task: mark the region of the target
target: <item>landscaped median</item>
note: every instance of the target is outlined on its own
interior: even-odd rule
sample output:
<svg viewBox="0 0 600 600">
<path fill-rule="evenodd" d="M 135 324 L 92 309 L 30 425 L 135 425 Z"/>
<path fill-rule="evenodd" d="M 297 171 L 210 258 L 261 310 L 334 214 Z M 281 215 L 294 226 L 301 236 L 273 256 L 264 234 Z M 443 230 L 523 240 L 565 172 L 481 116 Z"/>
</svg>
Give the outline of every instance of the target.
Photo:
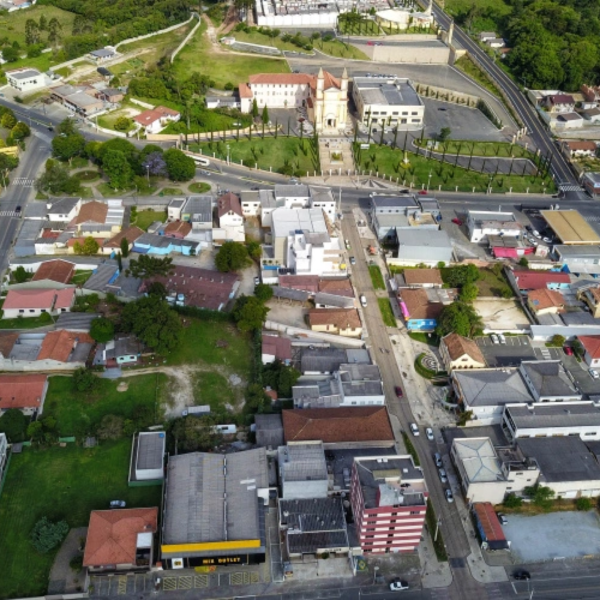
<svg viewBox="0 0 600 600">
<path fill-rule="evenodd" d="M 378 298 L 378 303 L 384 324 L 389 327 L 396 327 L 397 325 L 396 319 L 392 309 L 391 304 L 389 298 Z"/>
<path fill-rule="evenodd" d="M 378 265 L 370 265 L 368 267 L 373 286 L 375 290 L 386 290 L 384 281 L 383 276 L 380 269 Z"/>
<path fill-rule="evenodd" d="M 430 499 L 427 500 L 426 520 L 428 529 L 431 536 L 436 556 L 439 561 L 447 561 L 448 557 L 443 539 L 442 534 L 439 528 L 440 523 L 437 518 L 432 504 Z"/>
</svg>

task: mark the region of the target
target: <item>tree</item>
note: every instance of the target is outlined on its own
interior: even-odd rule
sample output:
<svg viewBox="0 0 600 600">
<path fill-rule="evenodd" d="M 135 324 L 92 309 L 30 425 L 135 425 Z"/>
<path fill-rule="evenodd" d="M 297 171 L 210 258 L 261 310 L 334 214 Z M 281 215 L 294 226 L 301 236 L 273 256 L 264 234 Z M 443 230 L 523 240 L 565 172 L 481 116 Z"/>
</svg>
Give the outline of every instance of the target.
<svg viewBox="0 0 600 600">
<path fill-rule="evenodd" d="M 255 286 L 254 294 L 260 301 L 264 303 L 271 299 L 273 295 L 273 290 L 271 286 L 261 283 Z"/>
<path fill-rule="evenodd" d="M 272 389 L 276 390 L 281 398 L 292 398 L 292 388 L 296 383 L 300 376 L 300 372 L 292 367 L 287 366 L 280 361 L 277 360 L 264 367 L 262 376 L 264 385 L 270 386 Z"/>
<path fill-rule="evenodd" d="M 47 30 L 48 26 L 48 23 L 46 18 L 45 15 L 41 15 L 39 21 L 38 26 L 41 31 L 43 31 Z"/>
<path fill-rule="evenodd" d="M 196 167 L 194 160 L 179 150 L 174 148 L 170 148 L 163 155 L 166 165 L 167 172 L 169 177 L 172 181 L 188 181 L 194 178 Z"/>
<path fill-rule="evenodd" d="M 126 305 L 121 314 L 121 326 L 124 331 L 133 333 L 145 344 L 161 355 L 166 355 L 179 345 L 182 331 L 182 326 L 178 316 L 161 297 L 153 296 L 143 297 Z"/>
<path fill-rule="evenodd" d="M 21 140 L 26 138 L 30 136 L 31 132 L 30 127 L 26 123 L 19 121 L 15 125 L 11 130 L 11 135 L 14 140 Z"/>
<path fill-rule="evenodd" d="M 153 296 L 157 296 L 163 300 L 167 297 L 168 291 L 165 285 L 158 281 L 154 281 L 148 286 L 147 291 L 148 295 Z"/>
<path fill-rule="evenodd" d="M 124 237 L 123 237 L 120 242 L 120 250 L 123 257 L 128 257 L 129 253 L 129 244 L 128 240 Z"/>
<path fill-rule="evenodd" d="M 262 255 L 262 246 L 258 241 L 252 240 L 246 243 L 246 245 L 249 256 L 255 261 L 259 261 Z"/>
<path fill-rule="evenodd" d="M 169 438 L 173 440 L 174 450 L 178 452 L 213 451 L 215 447 L 221 443 L 222 439 L 222 435 L 214 427 L 218 421 L 213 414 L 200 417 L 186 417 L 173 420 L 170 424 L 170 434 Z"/>
<path fill-rule="evenodd" d="M 232 313 L 238 327 L 242 331 L 249 331 L 261 329 L 265 321 L 269 310 L 259 299 L 254 296 L 245 296 L 241 295 L 236 301 Z"/>
<path fill-rule="evenodd" d="M 566 342 L 566 338 L 562 335 L 556 334 L 551 339 L 550 343 L 553 347 L 557 347 L 560 348 L 564 346 Z"/>
<path fill-rule="evenodd" d="M 442 127 L 439 132 L 438 137 L 439 141 L 443 143 L 444 142 L 448 139 L 451 134 L 451 129 L 448 127 Z"/>
<path fill-rule="evenodd" d="M 468 283 L 473 283 L 480 279 L 480 274 L 478 268 L 472 264 L 464 265 L 453 267 L 443 269 L 441 274 L 444 284 L 452 288 L 457 287 L 461 287 Z"/>
<path fill-rule="evenodd" d="M 272 412 L 272 400 L 265 392 L 261 385 L 254 383 L 249 385 L 246 391 L 244 405 L 244 412 L 248 415 L 263 414 Z"/>
<path fill-rule="evenodd" d="M 14 62 L 18 61 L 20 57 L 20 53 L 18 49 L 10 46 L 6 46 L 2 48 L 2 58 L 8 63 Z"/>
<path fill-rule="evenodd" d="M 259 114 L 259 111 L 257 102 L 256 98 L 254 98 L 252 104 L 252 108 L 251 112 L 253 119 L 254 119 L 258 118 Z"/>
<path fill-rule="evenodd" d="M 40 29 L 38 24 L 32 19 L 27 19 L 25 25 L 25 44 L 29 46 L 35 44 L 37 44 L 40 40 Z"/>
<path fill-rule="evenodd" d="M 90 392 L 95 389 L 98 383 L 98 379 L 91 370 L 81 367 L 74 371 L 72 379 L 74 388 L 78 392 Z"/>
<path fill-rule="evenodd" d="M 79 191 L 81 183 L 77 175 L 70 176 L 66 168 L 62 165 L 54 162 L 46 165 L 46 169 L 36 181 L 35 185 L 37 190 L 44 193 L 49 193 L 54 195 L 59 194 L 74 194 Z"/>
<path fill-rule="evenodd" d="M 521 507 L 522 503 L 522 499 L 511 492 L 511 493 L 507 494 L 502 504 L 507 508 L 517 508 Z"/>
<path fill-rule="evenodd" d="M 6 111 L 0 119 L 0 125 L 5 128 L 11 129 L 17 124 L 17 120 L 12 111 Z"/>
<path fill-rule="evenodd" d="M 528 267 L 529 263 L 528 259 L 524 256 L 520 258 L 520 259 L 518 262 L 519 265 L 526 268 Z"/>
<path fill-rule="evenodd" d="M 219 271 L 224 272 L 238 271 L 246 267 L 250 263 L 247 249 L 242 243 L 229 241 L 223 244 L 215 256 L 215 265 Z"/>
<path fill-rule="evenodd" d="M 162 150 L 159 152 L 152 152 L 146 155 L 141 164 L 143 170 L 143 174 L 147 175 L 164 176 L 167 174 L 167 165 Z"/>
<path fill-rule="evenodd" d="M 39 553 L 44 554 L 50 551 L 61 543 L 69 531 L 69 524 L 65 521 L 59 521 L 55 523 L 51 522 L 47 517 L 42 517 L 34 526 L 30 534 L 30 541 Z"/>
<path fill-rule="evenodd" d="M 105 343 L 111 341 L 114 337 L 114 323 L 105 317 L 99 317 L 92 320 L 90 331 L 90 336 L 96 341 L 100 343 Z"/>
<path fill-rule="evenodd" d="M 532 499 L 532 503 L 545 511 L 551 510 L 553 501 L 555 495 L 555 491 L 548 487 L 536 483 L 534 486 L 529 486 L 524 488 L 524 493 Z"/>
<path fill-rule="evenodd" d="M 29 274 L 25 269 L 23 266 L 18 266 L 13 273 L 13 276 L 14 280 L 18 283 L 22 283 L 28 280 L 29 276 Z"/>
<path fill-rule="evenodd" d="M 10 443 L 16 443 L 24 441 L 27 428 L 30 419 L 26 416 L 18 409 L 11 408 L 5 411 L 0 418 L 0 432 L 5 433 L 7 438 Z"/>
<path fill-rule="evenodd" d="M 116 131 L 123 132 L 128 132 L 132 128 L 133 124 L 133 120 L 125 116 L 119 116 L 115 121 L 113 126 Z"/>
<path fill-rule="evenodd" d="M 102 419 L 99 425 L 96 433 L 99 439 L 106 440 L 117 440 L 123 436 L 124 418 L 113 414 L 107 414 Z"/>
<path fill-rule="evenodd" d="M 87 236 L 82 243 L 75 241 L 73 248 L 74 253 L 79 255 L 90 256 L 96 255 L 99 251 L 100 247 L 97 241 L 91 236 Z"/>
<path fill-rule="evenodd" d="M 576 500 L 575 505 L 577 510 L 580 511 L 588 511 L 592 509 L 593 508 L 593 504 L 591 499 L 587 497 L 581 497 Z"/>
<path fill-rule="evenodd" d="M 460 301 L 467 303 L 472 303 L 477 297 L 479 293 L 479 289 L 475 283 L 468 282 L 464 284 L 460 291 Z"/>
<path fill-rule="evenodd" d="M 58 135 L 53 138 L 52 145 L 53 156 L 63 161 L 70 161 L 73 157 L 78 156 L 83 154 L 86 143 L 85 138 L 78 133 L 67 135 Z"/>
<path fill-rule="evenodd" d="M 465 337 L 472 337 L 482 330 L 481 318 L 470 304 L 459 301 L 456 301 L 444 307 L 440 315 L 436 329 L 436 332 L 441 338 L 449 333 L 454 332 Z"/>
<path fill-rule="evenodd" d="M 131 183 L 133 172 L 129 163 L 124 153 L 117 150 L 108 150 L 104 155 L 102 159 L 102 168 L 109 181 L 109 183 L 115 190 L 127 188 Z"/>
<path fill-rule="evenodd" d="M 162 258 L 157 258 L 146 255 L 142 255 L 136 260 L 134 259 L 129 262 L 129 272 L 132 277 L 144 280 L 157 276 L 167 276 L 173 272 L 172 259 L 168 257 Z"/>
<path fill-rule="evenodd" d="M 263 124 L 268 124 L 269 120 L 269 114 L 268 109 L 266 103 L 265 105 L 262 112 L 261 119 Z"/>
</svg>

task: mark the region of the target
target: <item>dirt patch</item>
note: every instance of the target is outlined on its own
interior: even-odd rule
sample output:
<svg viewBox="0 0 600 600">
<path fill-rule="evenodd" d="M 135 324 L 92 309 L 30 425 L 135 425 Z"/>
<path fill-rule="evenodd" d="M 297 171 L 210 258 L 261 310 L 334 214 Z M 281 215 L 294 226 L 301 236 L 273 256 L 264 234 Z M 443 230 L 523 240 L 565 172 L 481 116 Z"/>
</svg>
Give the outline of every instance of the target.
<svg viewBox="0 0 600 600">
<path fill-rule="evenodd" d="M 484 325 L 484 330 L 486 333 L 496 331 L 518 333 L 529 328 L 529 322 L 519 304 L 516 300 L 495 298 L 478 298 L 474 303 L 475 310 L 480 315 Z"/>
<path fill-rule="evenodd" d="M 124 392 L 128 390 L 129 384 L 125 382 L 122 382 L 118 384 L 117 389 L 118 392 Z"/>
</svg>

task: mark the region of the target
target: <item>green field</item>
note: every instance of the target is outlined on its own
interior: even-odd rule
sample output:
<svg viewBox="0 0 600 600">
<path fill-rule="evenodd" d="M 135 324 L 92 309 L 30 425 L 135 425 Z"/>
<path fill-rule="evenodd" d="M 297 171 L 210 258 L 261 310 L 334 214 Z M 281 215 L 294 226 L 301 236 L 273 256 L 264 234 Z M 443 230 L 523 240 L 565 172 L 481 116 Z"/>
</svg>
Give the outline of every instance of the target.
<svg viewBox="0 0 600 600">
<path fill-rule="evenodd" d="M 347 16 L 341 15 L 338 24 L 339 30 L 342 35 L 353 35 L 376 36 L 382 35 L 383 32 L 375 21 L 371 19 L 359 17 L 359 15 L 348 14 Z"/>
<path fill-rule="evenodd" d="M 496 87 L 477 65 L 472 61 L 468 55 L 464 55 L 454 63 L 454 66 L 474 80 L 491 93 L 500 98 L 500 93 Z"/>
<path fill-rule="evenodd" d="M 193 182 L 188 187 L 189 191 L 195 194 L 203 194 L 209 192 L 211 189 L 211 184 L 204 182 Z"/>
<path fill-rule="evenodd" d="M 82 285 L 90 278 L 94 271 L 88 270 L 77 270 L 71 279 L 70 283 L 74 285 Z"/>
<path fill-rule="evenodd" d="M 392 310 L 389 298 L 378 298 L 378 303 L 384 324 L 389 327 L 396 327 L 397 325 L 396 319 Z"/>
<path fill-rule="evenodd" d="M 514 296 L 514 292 L 504 277 L 501 273 L 497 275 L 490 269 L 479 269 L 480 279 L 475 282 L 479 290 L 479 295 L 484 297 L 488 296 L 510 298 Z"/>
<path fill-rule="evenodd" d="M 503 0 L 445 0 L 445 11 L 452 15 L 456 15 L 467 14 L 474 6 L 477 10 L 477 13 L 473 20 L 472 28 L 480 31 L 486 28 L 485 26 L 486 15 L 490 14 L 494 14 L 500 17 L 510 14 L 511 10 L 510 5 Z M 493 26 L 486 29 L 494 30 Z"/>
<path fill-rule="evenodd" d="M 239 142 L 232 140 L 227 144 L 220 142 L 206 142 L 189 146 L 193 152 L 199 147 L 206 156 L 212 156 L 214 151 L 216 158 L 226 160 L 228 144 L 230 160 L 238 164 L 243 160 L 243 165 L 253 167 L 257 164 L 259 169 L 268 170 L 272 167 L 273 171 L 279 171 L 287 165 L 292 169 L 288 174 L 297 173 L 301 176 L 319 169 L 318 151 L 315 151 L 312 138 L 301 139 L 294 137 L 287 138 L 280 133 L 277 139 L 270 137 L 263 139 L 254 134 L 252 140 L 240 138 Z"/>
<path fill-rule="evenodd" d="M 319 40 L 315 44 L 315 49 L 319 50 L 325 54 L 336 57 L 340 57 L 355 60 L 371 60 L 366 54 L 351 44 L 346 44 L 345 42 L 338 40 L 327 41 Z"/>
<path fill-rule="evenodd" d="M 493 193 L 506 193 L 512 188 L 512 192 L 525 192 L 528 188 L 531 193 L 542 192 L 545 184 L 545 191 L 549 193 L 556 189 L 551 179 L 542 181 L 538 177 L 499 174 L 490 178 L 490 174 L 484 174 L 445 163 L 408 152 L 409 164 L 405 165 L 403 161 L 403 151 L 385 146 L 378 146 L 372 145 L 370 150 L 360 152 L 360 157 L 356 162 L 357 168 L 381 177 L 385 175 L 418 189 L 429 186 L 429 190 L 437 190 L 440 185 L 442 190 L 467 192 L 474 191 L 485 192 L 490 184 Z"/>
<path fill-rule="evenodd" d="M 143 507 L 160 506 L 160 487 L 127 487 L 127 476 L 131 447 L 131 439 L 124 439 L 115 443 L 107 443 L 92 449 L 83 449 L 72 443 L 63 448 L 57 446 L 41 450 L 26 448 L 23 453 L 12 457 L 0 503 L 0 598 L 41 596 L 46 592 L 49 574 L 56 551 L 42 555 L 36 552 L 27 537 L 35 524 L 43 515 L 54 521 L 65 519 L 71 527 L 87 526 L 91 510 L 108 509 L 110 500 L 121 499 L 126 501 L 128 507 Z"/>
<path fill-rule="evenodd" d="M 135 421 L 139 428 L 151 426 L 161 422 L 163 412 L 160 406 L 166 395 L 168 379 L 166 375 L 158 373 L 138 376 L 121 380 L 98 379 L 96 389 L 89 393 L 82 394 L 74 389 L 72 377 L 54 376 L 49 379 L 49 387 L 44 406 L 43 416 L 53 416 L 57 421 L 58 431 L 61 436 L 75 436 L 79 439 L 94 433 L 104 416 L 114 415 Z M 122 380 L 128 384 L 128 389 L 123 392 L 117 391 L 117 387 Z"/>
<path fill-rule="evenodd" d="M 291 42 L 286 42 L 281 39 L 281 37 L 272 38 L 259 32 L 257 28 L 252 28 L 249 32 L 239 31 L 234 31 L 229 34 L 235 37 L 236 41 L 249 43 L 273 47 L 282 50 L 295 52 L 303 54 L 308 54 L 309 52 L 297 46 Z"/>
<path fill-rule="evenodd" d="M 368 267 L 372 283 L 375 290 L 385 290 L 385 285 L 383 277 L 379 266 L 375 265 L 370 265 Z"/>
<path fill-rule="evenodd" d="M 26 318 L 20 317 L 9 319 L 0 319 L 0 330 L 8 330 L 31 329 L 51 325 L 53 321 L 49 314 L 46 313 L 37 317 L 28 317 Z"/>
<path fill-rule="evenodd" d="M 177 56 L 173 66 L 176 77 L 182 80 L 187 79 L 195 72 L 199 72 L 213 79 L 217 87 L 223 88 L 227 82 L 237 85 L 242 82 L 247 82 L 249 75 L 260 73 L 289 73 L 290 71 L 286 61 L 277 59 L 254 56 L 237 55 L 229 52 L 220 47 L 218 52 L 213 51 L 210 40 L 206 34 L 206 25 L 203 24 L 186 46 Z"/>
<path fill-rule="evenodd" d="M 448 157 L 457 154 L 467 156 L 471 155 L 485 157 L 524 158 L 535 159 L 535 154 L 519 145 L 506 142 L 477 142 L 465 140 L 447 140 L 443 143 L 438 143 L 437 153 L 442 154 L 445 150 Z M 424 140 L 420 147 L 424 148 L 428 140 Z"/>
<path fill-rule="evenodd" d="M 75 14 L 55 7 L 50 5 L 38 5 L 26 9 L 15 11 L 11 13 L 4 13 L 0 15 L 0 30 L 2 33 L 2 38 L 6 36 L 11 44 L 16 40 L 23 49 L 26 47 L 25 40 L 25 25 L 28 19 L 32 19 L 38 22 L 43 14 L 48 22 L 55 17 L 61 25 L 61 33 L 63 37 L 70 37 Z M 47 35 L 47 31 L 41 31 L 41 37 L 42 41 L 46 41 Z"/>
</svg>

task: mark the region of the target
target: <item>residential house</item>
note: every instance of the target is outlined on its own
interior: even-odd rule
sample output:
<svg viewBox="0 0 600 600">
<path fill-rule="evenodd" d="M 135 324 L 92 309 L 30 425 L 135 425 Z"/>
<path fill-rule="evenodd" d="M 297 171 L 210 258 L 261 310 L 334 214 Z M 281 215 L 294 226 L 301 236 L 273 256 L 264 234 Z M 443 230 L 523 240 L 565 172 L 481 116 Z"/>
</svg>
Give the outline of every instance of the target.
<svg viewBox="0 0 600 600">
<path fill-rule="evenodd" d="M 564 402 L 581 400 L 582 396 L 562 364 L 559 360 L 541 360 L 539 361 L 522 361 L 519 369 L 524 381 L 533 397 L 536 402 Z"/>
<path fill-rule="evenodd" d="M 71 222 L 78 214 L 82 204 L 82 198 L 62 198 L 46 205 L 47 209 L 47 213 L 46 218 L 52 222 Z"/>
<path fill-rule="evenodd" d="M 419 288 L 415 289 L 405 288 L 397 291 L 399 307 L 406 322 L 407 329 L 411 331 L 433 331 L 437 325 L 437 320 L 440 316 L 445 306 L 450 304 L 458 298 L 458 289 L 428 288 Z"/>
<path fill-rule="evenodd" d="M 467 214 L 467 227 L 470 241 L 473 243 L 478 243 L 489 236 L 502 236 L 520 238 L 523 232 L 523 227 L 517 220 L 513 212 L 474 211 L 469 210 Z"/>
<path fill-rule="evenodd" d="M 402 552 L 415 552 L 421 540 L 427 507 L 428 491 L 422 470 L 415 465 L 413 457 L 409 455 L 381 455 L 383 456 L 355 457 L 351 475 L 350 499 L 361 549 L 366 554 L 378 554 Z"/>
<path fill-rule="evenodd" d="M 282 415 L 285 442 L 322 441 L 325 448 L 351 449 L 362 448 L 389 448 L 395 445 L 394 434 L 390 424 L 388 412 L 385 406 L 366 407 L 324 408 L 283 410 Z"/>
<path fill-rule="evenodd" d="M 403 273 L 399 274 L 394 277 L 395 282 L 398 288 L 439 288 L 443 287 L 443 282 L 440 269 L 435 268 L 416 268 L 412 269 L 405 269 Z"/>
<path fill-rule="evenodd" d="M 589 86 L 586 84 L 581 84 L 580 91 L 583 96 L 585 101 L 593 105 L 597 105 L 600 101 L 600 88 L 597 86 Z"/>
<path fill-rule="evenodd" d="M 256 438 L 256 444 L 260 447 L 266 448 L 270 451 L 277 450 L 278 447 L 284 445 L 283 426 L 281 414 L 255 414 Z"/>
<path fill-rule="evenodd" d="M 341 365 L 346 363 L 355 364 L 371 364 L 371 358 L 368 350 L 360 349 L 345 349 L 330 347 L 326 348 L 312 347 L 305 347 L 302 351 L 300 362 L 300 370 L 303 375 L 316 375 L 333 374 L 340 369 Z"/>
<path fill-rule="evenodd" d="M 600 286 L 595 287 L 583 288 L 577 291 L 577 298 L 585 303 L 589 308 L 594 318 L 600 318 Z"/>
<path fill-rule="evenodd" d="M 583 357 L 588 367 L 595 368 L 600 367 L 600 335 L 580 335 L 582 336 L 577 336 L 577 338 L 584 350 L 584 355 Z"/>
<path fill-rule="evenodd" d="M 124 216 L 124 208 L 122 200 L 111 200 L 104 202 L 95 200 L 82 204 L 74 221 L 77 231 L 77 235 L 81 237 L 92 237 L 102 239 L 110 238 L 121 230 Z"/>
<path fill-rule="evenodd" d="M 228 241 L 245 242 L 244 220 L 239 196 L 229 192 L 217 198 L 217 210 L 219 223 L 219 227 L 223 230 L 223 238 Z"/>
<path fill-rule="evenodd" d="M 575 108 L 575 101 L 572 95 L 565 94 L 554 94 L 546 96 L 542 101 L 542 105 L 552 114 L 563 113 L 572 113 Z"/>
<path fill-rule="evenodd" d="M 165 224 L 159 229 L 158 234 L 161 235 L 182 240 L 187 238 L 187 236 L 192 232 L 192 226 L 189 222 L 185 221 L 172 221 Z"/>
<path fill-rule="evenodd" d="M 582 111 L 581 113 L 584 119 L 589 122 L 594 123 L 600 122 L 600 108 L 594 107 L 592 108 L 588 108 Z"/>
<path fill-rule="evenodd" d="M 562 142 L 563 152 L 570 158 L 589 157 L 593 157 L 596 155 L 597 145 L 594 141 L 581 141 L 573 140 L 575 141 L 566 140 Z"/>
<path fill-rule="evenodd" d="M 145 233 L 136 239 L 131 250 L 143 254 L 152 254 L 162 256 L 167 256 L 173 253 L 179 253 L 186 256 L 198 255 L 201 247 L 201 242 L 190 237 L 186 239 L 174 236 L 170 236 L 151 233 Z"/>
<path fill-rule="evenodd" d="M 154 537 L 158 530 L 158 507 L 144 508 L 97 510 L 91 512 L 87 533 L 83 561 L 83 566 L 91 573 L 97 573 L 115 571 L 150 570 L 154 563 Z"/>
<path fill-rule="evenodd" d="M 178 122 L 181 116 L 178 111 L 162 106 L 158 106 L 152 109 L 146 110 L 135 116 L 133 119 L 138 128 L 143 128 L 147 134 L 156 134 L 161 132 L 170 122 Z"/>
<path fill-rule="evenodd" d="M 169 221 L 180 220 L 182 219 L 182 211 L 185 205 L 187 200 L 184 198 L 173 198 L 169 203 L 167 209 L 167 217 Z"/>
<path fill-rule="evenodd" d="M 106 62 L 116 57 L 117 53 L 115 48 L 108 46 L 101 49 L 92 51 L 88 54 L 88 58 L 98 64 Z"/>
<path fill-rule="evenodd" d="M 398 251 L 396 257 L 388 259 L 388 264 L 399 266 L 412 266 L 423 265 L 435 267 L 441 262 L 449 265 L 454 259 L 454 255 L 452 243 L 446 231 L 414 228 L 397 230 Z"/>
<path fill-rule="evenodd" d="M 478 37 L 480 42 L 485 42 L 492 39 L 496 39 L 498 37 L 496 32 L 488 31 L 482 31 L 484 32 L 480 32 Z"/>
<path fill-rule="evenodd" d="M 240 99 L 238 95 L 224 96 L 218 96 L 206 95 L 204 99 L 206 108 L 210 109 L 221 108 L 228 108 L 241 109 L 241 104 Z"/>
<path fill-rule="evenodd" d="M 132 334 L 127 336 L 120 336 L 111 341 L 107 342 L 102 349 L 102 364 L 109 366 L 133 365 L 138 363 L 144 350 L 144 345 Z"/>
<path fill-rule="evenodd" d="M 538 315 L 557 314 L 565 310 L 565 300 L 563 296 L 560 292 L 544 288 L 532 290 L 527 294 L 527 304 L 534 314 Z"/>
<path fill-rule="evenodd" d="M 561 113 L 557 115 L 555 120 L 551 121 L 551 127 L 562 130 L 571 129 L 576 129 L 584 125 L 584 120 L 581 114 L 574 112 L 568 112 L 566 113 Z"/>
<path fill-rule="evenodd" d="M 37 90 L 47 87 L 51 84 L 51 79 L 36 69 L 25 67 L 20 67 L 22 68 L 7 70 L 4 72 L 8 83 L 11 87 L 23 93 L 31 92 Z"/>
<path fill-rule="evenodd" d="M 311 309 L 308 313 L 309 328 L 313 331 L 340 335 L 347 337 L 362 337 L 362 326 L 359 314 L 357 309 L 352 308 L 350 309 Z"/>
<path fill-rule="evenodd" d="M 111 104 L 116 104 L 122 101 L 125 97 L 125 93 L 121 90 L 114 88 L 104 88 L 98 92 L 98 97 L 102 99 L 102 100 Z M 102 67 L 101 66 L 98 70 L 99 73 L 101 68 L 108 72 L 110 78 L 110 72 Z"/>
<path fill-rule="evenodd" d="M 451 372 L 455 369 L 480 369 L 486 367 L 485 359 L 476 342 L 468 338 L 462 336 L 456 333 L 450 333 L 442 338 L 439 347 L 440 354 L 447 372 Z"/>
<path fill-rule="evenodd" d="M 136 226 L 131 226 L 126 229 L 120 231 L 112 237 L 106 240 L 103 244 L 101 250 L 102 253 L 111 255 L 115 253 L 119 254 L 122 253 L 122 240 L 125 239 L 127 243 L 128 251 L 132 250 L 135 242 L 145 234 L 144 230 Z"/>
<path fill-rule="evenodd" d="M 498 424 L 502 422 L 504 405 L 518 403 L 533 402 L 534 398 L 528 389 L 518 369 L 514 368 L 499 368 L 501 369 L 453 370 L 451 376 L 452 385 L 458 402 L 462 404 L 465 412 L 470 411 L 472 416 L 468 424 L 473 426 Z"/>
<path fill-rule="evenodd" d="M 44 374 L 27 374 L 23 375 L 0 375 L 0 415 L 10 409 L 18 409 L 26 415 L 41 415 L 48 387 L 48 377 Z"/>
<path fill-rule="evenodd" d="M 43 313 L 48 313 L 52 315 L 56 315 L 62 312 L 69 312 L 75 301 L 75 287 L 60 289 L 20 289 L 22 290 L 9 289 L 2 308 L 4 318 L 29 317 L 39 316 Z"/>
<path fill-rule="evenodd" d="M 49 281 L 65 284 L 69 283 L 75 272 L 75 264 L 66 260 L 58 259 L 54 259 L 45 261 L 39 266 L 31 280 L 32 282 Z"/>
<path fill-rule="evenodd" d="M 290 338 L 264 334 L 262 336 L 262 364 L 268 364 L 277 360 L 288 365 L 292 358 L 292 346 Z"/>
<path fill-rule="evenodd" d="M 488 437 L 468 438 L 455 438 L 452 442 L 450 453 L 452 461 L 456 468 L 462 491 L 468 503 L 479 502 L 489 502 L 495 505 L 502 503 L 509 492 L 518 494 L 526 488 L 536 484 L 540 474 L 540 469 L 536 462 L 522 455 L 518 450 L 503 449 L 501 457 Z"/>
<path fill-rule="evenodd" d="M 506 44 L 504 39 L 502 38 L 490 38 L 492 39 L 488 39 L 484 42 L 486 46 L 487 46 L 494 49 L 503 48 Z"/>
<path fill-rule="evenodd" d="M 202 196 L 191 196 L 187 198 L 185 205 L 181 212 L 181 220 L 192 223 L 193 232 L 209 230 L 213 229 L 212 196 L 208 195 Z"/>
<path fill-rule="evenodd" d="M 532 290 L 544 289 L 555 290 L 565 289 L 569 288 L 571 281 L 569 274 L 564 272 L 529 270 L 508 270 L 508 278 L 511 279 L 521 292 L 528 292 Z"/>
</svg>

